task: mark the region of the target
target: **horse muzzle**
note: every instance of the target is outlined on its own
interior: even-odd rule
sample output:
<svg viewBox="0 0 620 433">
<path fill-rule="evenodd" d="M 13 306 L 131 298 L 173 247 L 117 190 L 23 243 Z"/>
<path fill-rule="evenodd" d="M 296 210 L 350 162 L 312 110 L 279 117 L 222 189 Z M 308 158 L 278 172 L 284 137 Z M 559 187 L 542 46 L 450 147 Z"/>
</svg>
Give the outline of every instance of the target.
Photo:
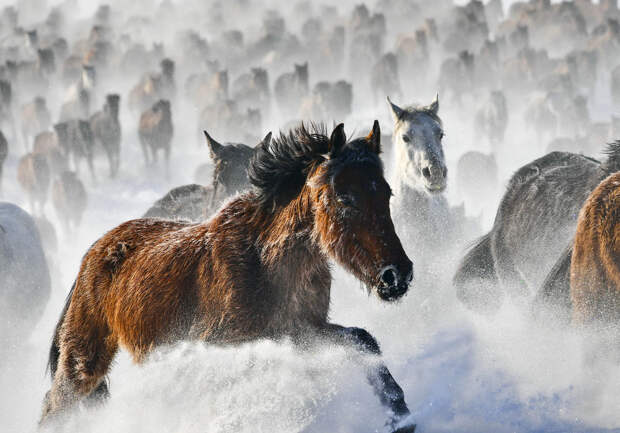
<svg viewBox="0 0 620 433">
<path fill-rule="evenodd" d="M 378 278 L 378 283 L 376 287 L 377 295 L 384 301 L 390 302 L 398 300 L 406 293 L 413 278 L 413 265 L 410 260 L 402 266 L 400 267 L 393 265 L 384 266 L 379 273 Z"/>
<path fill-rule="evenodd" d="M 424 185 L 427 191 L 433 194 L 442 192 L 446 189 L 447 183 L 447 168 L 442 164 L 435 164 L 423 168 L 421 172 L 423 179 Z"/>
</svg>

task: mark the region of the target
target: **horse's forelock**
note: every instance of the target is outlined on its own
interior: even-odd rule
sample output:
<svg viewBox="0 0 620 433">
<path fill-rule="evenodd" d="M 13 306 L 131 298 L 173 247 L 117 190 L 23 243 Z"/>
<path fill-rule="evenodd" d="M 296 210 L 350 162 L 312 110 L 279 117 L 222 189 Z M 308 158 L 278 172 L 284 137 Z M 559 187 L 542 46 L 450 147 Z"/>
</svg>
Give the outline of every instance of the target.
<svg viewBox="0 0 620 433">
<path fill-rule="evenodd" d="M 325 160 L 324 156 L 327 152 L 329 140 L 324 125 L 311 123 L 309 127 L 302 123 L 299 127 L 292 129 L 288 134 L 282 133 L 268 143 L 264 143 L 259 146 L 253 156 L 248 169 L 248 176 L 261 204 L 274 206 L 291 200 L 295 194 L 301 190 L 311 167 Z"/>
<path fill-rule="evenodd" d="M 436 122 L 441 126 L 443 125 L 441 118 L 429 107 L 423 106 L 414 106 L 416 105 L 403 108 L 403 116 L 399 119 L 400 121 L 415 120 L 419 116 L 424 115 L 429 117 Z"/>
</svg>

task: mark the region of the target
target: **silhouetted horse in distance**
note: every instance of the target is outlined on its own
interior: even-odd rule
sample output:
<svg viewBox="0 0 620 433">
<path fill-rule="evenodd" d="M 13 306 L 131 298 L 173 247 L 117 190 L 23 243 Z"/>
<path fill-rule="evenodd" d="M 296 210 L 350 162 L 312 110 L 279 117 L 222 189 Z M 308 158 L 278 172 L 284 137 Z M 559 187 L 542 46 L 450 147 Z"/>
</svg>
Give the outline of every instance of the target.
<svg viewBox="0 0 620 433">
<path fill-rule="evenodd" d="M 469 307 L 493 311 L 499 307 L 505 293 L 524 296 L 536 293 L 544 304 L 551 303 L 557 306 L 568 306 L 568 274 L 571 252 L 567 249 L 574 236 L 579 212 L 587 198 L 597 185 L 611 173 L 620 170 L 620 141 L 608 146 L 606 160 L 601 162 L 589 157 L 566 152 L 552 152 L 522 167 L 514 174 L 500 203 L 492 229 L 465 255 L 454 277 L 454 283 L 458 298 Z"/>
<path fill-rule="evenodd" d="M 49 360 L 53 383 L 44 403 L 42 421 L 59 414 L 83 398 L 94 398 L 108 394 L 104 378 L 120 345 L 127 349 L 137 363 L 143 361 L 156 346 L 186 339 L 229 345 L 262 338 L 290 337 L 299 343 L 318 336 L 355 347 L 365 353 L 381 355 L 377 341 L 364 329 L 343 327 L 328 322 L 331 280 L 329 260 L 334 259 L 363 282 L 383 301 L 394 301 L 406 294 L 414 269 L 395 232 L 389 210 L 390 188 L 384 177 L 380 154 L 380 128 L 375 120 L 371 134 L 347 143 L 343 124 L 338 125 L 328 139 L 321 127 L 300 127 L 258 148 L 248 170 L 253 189 L 233 200 L 208 222 L 196 224 L 155 219 L 140 219 L 127 222 L 106 233 L 87 251 L 54 335 Z M 384 364 L 378 363 L 368 370 L 369 382 L 389 412 L 389 426 L 397 432 L 414 432 L 403 392 Z"/>
<path fill-rule="evenodd" d="M 592 193 L 579 214 L 570 267 L 570 296 L 572 304 L 572 318 L 575 323 L 582 324 L 603 323 L 620 323 L 620 171 L 606 178 Z"/>
</svg>

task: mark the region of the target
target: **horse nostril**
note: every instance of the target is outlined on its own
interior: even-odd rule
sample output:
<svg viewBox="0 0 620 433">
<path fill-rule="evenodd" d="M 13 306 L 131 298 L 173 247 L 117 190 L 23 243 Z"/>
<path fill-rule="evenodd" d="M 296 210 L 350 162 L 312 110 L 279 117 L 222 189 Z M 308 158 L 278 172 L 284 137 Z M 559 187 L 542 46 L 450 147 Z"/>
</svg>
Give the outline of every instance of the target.
<svg viewBox="0 0 620 433">
<path fill-rule="evenodd" d="M 395 284 L 396 280 L 396 276 L 395 271 L 392 267 L 389 267 L 382 272 L 381 277 L 381 281 L 387 285 L 387 286 L 391 286 Z"/>
<path fill-rule="evenodd" d="M 443 173 L 444 178 L 447 178 L 448 170 L 448 169 L 449 168 L 445 167 L 444 166 Z"/>
<path fill-rule="evenodd" d="M 431 174 L 430 169 L 427 167 L 426 167 L 422 169 L 422 173 L 424 177 L 429 178 L 430 178 Z"/>
</svg>

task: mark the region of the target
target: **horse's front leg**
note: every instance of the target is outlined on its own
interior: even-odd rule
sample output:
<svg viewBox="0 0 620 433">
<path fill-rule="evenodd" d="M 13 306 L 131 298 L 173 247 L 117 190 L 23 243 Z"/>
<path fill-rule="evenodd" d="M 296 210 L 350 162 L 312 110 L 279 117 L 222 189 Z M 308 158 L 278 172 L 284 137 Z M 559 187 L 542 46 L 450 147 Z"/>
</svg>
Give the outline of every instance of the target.
<svg viewBox="0 0 620 433">
<path fill-rule="evenodd" d="M 381 402 L 389 411 L 389 418 L 386 425 L 391 433 L 413 433 L 416 426 L 410 418 L 410 412 L 406 404 L 403 391 L 391 374 L 384 362 L 377 362 L 367 370 L 367 378 Z M 324 330 L 324 334 L 335 343 L 352 346 L 363 354 L 381 356 L 381 351 L 377 341 L 372 335 L 362 328 L 346 327 L 334 324 L 327 324 Z"/>
</svg>

